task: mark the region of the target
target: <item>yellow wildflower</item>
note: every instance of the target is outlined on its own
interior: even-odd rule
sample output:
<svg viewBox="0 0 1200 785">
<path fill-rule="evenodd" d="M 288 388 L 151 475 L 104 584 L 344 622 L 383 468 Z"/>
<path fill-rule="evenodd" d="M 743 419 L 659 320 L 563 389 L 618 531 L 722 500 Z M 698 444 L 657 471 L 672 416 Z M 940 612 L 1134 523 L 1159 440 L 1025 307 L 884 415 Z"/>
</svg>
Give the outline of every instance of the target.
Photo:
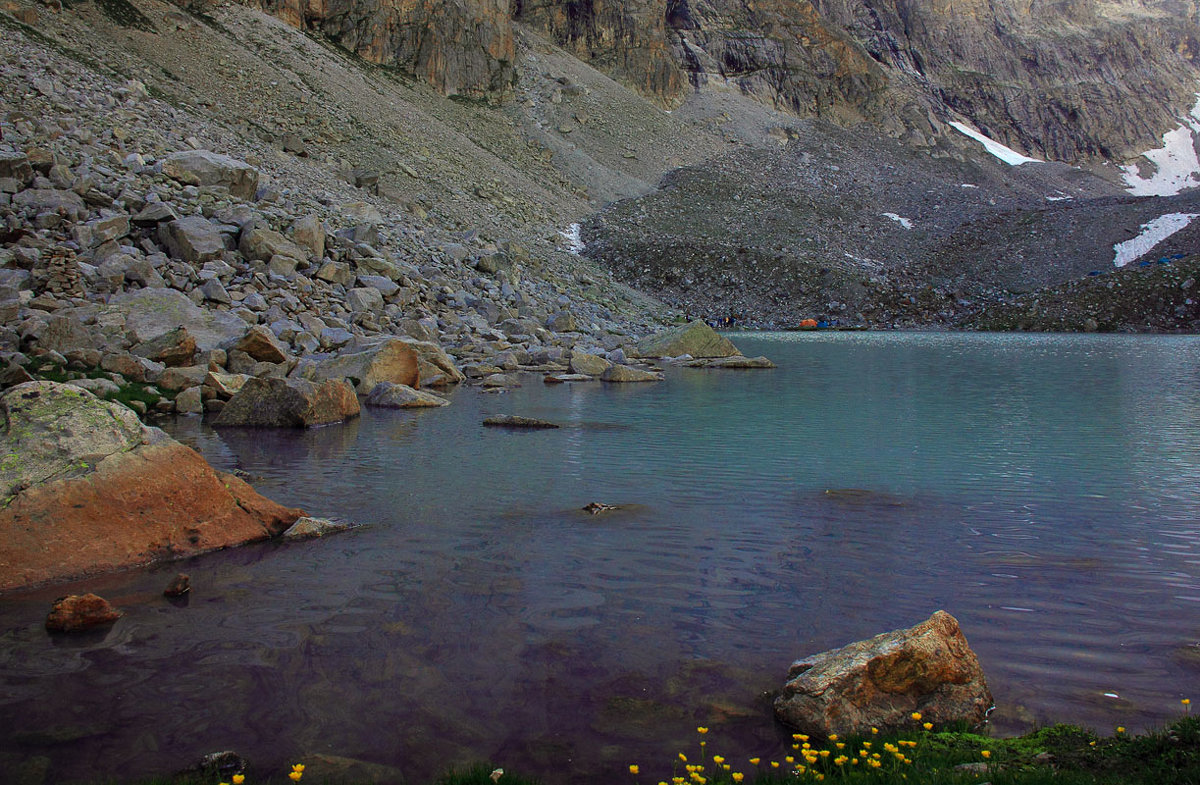
<svg viewBox="0 0 1200 785">
<path fill-rule="evenodd" d="M 302 772 L 294 770 L 287 775 L 292 781 L 297 782 L 302 778 Z"/>
<path fill-rule="evenodd" d="M 734 783 L 741 783 L 744 778 L 744 774 L 740 772 L 733 772 L 731 777 Z"/>
<path fill-rule="evenodd" d="M 679 760 L 686 763 L 687 762 L 687 758 L 684 753 L 680 752 L 678 755 Z"/>
<path fill-rule="evenodd" d="M 879 732 L 878 728 L 873 726 L 872 726 L 870 730 L 873 735 L 878 734 Z"/>
<path fill-rule="evenodd" d="M 770 764 L 772 768 L 779 768 L 780 764 L 779 762 L 775 761 L 771 761 Z"/>
<path fill-rule="evenodd" d="M 1116 729 L 1116 733 L 1120 734 L 1124 733 L 1126 729 L 1122 726 L 1117 726 Z"/>
<path fill-rule="evenodd" d="M 836 742 L 839 738 L 837 734 L 830 734 L 828 738 L 830 742 Z"/>
<path fill-rule="evenodd" d="M 640 770 L 638 764 L 632 764 L 628 766 L 630 774 L 635 775 L 639 774 Z"/>
<path fill-rule="evenodd" d="M 697 727 L 696 729 L 699 734 L 707 734 L 709 729 L 706 727 L 700 726 L 702 727 Z"/>
<path fill-rule="evenodd" d="M 921 721 L 923 715 L 919 712 L 914 712 L 909 716 L 915 721 Z"/>
<path fill-rule="evenodd" d="M 869 765 L 874 768 L 880 768 L 882 765 L 881 761 L 875 758 L 872 758 L 868 760 Z"/>
<path fill-rule="evenodd" d="M 233 785 L 242 785 L 245 780 L 245 776 L 242 774 L 235 774 L 232 778 Z"/>
<path fill-rule="evenodd" d="M 924 722 L 923 726 L 925 730 L 930 731 L 932 730 L 934 726 L 931 722 Z"/>
<path fill-rule="evenodd" d="M 981 751 L 981 753 L 980 753 L 983 758 L 987 759 L 991 757 L 991 751 L 986 749 Z"/>
<path fill-rule="evenodd" d="M 714 755 L 713 758 L 714 763 L 718 764 L 722 764 L 725 760 L 723 756 L 718 755 Z"/>
<path fill-rule="evenodd" d="M 845 748 L 845 743 L 843 742 L 837 742 L 835 746 L 836 746 L 837 749 L 841 750 Z"/>
<path fill-rule="evenodd" d="M 785 758 L 785 762 L 791 764 L 795 762 L 795 758 L 792 756 L 786 756 Z"/>
<path fill-rule="evenodd" d="M 749 761 L 752 765 L 757 766 L 759 765 L 761 759 L 758 757 L 754 757 L 749 759 Z"/>
</svg>

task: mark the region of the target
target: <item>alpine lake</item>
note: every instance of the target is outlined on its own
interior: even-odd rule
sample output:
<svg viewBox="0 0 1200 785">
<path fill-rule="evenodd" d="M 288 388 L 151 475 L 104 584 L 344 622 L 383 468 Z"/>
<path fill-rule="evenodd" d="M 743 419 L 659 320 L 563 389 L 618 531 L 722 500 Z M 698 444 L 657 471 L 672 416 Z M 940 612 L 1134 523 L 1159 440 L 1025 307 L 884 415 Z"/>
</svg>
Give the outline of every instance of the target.
<svg viewBox="0 0 1200 785">
<path fill-rule="evenodd" d="M 709 726 L 711 748 L 729 756 L 780 755 L 789 736 L 773 719 L 769 701 L 795 658 L 921 621 L 939 608 L 954 613 L 981 661 L 996 700 L 991 732 L 1003 735 L 1062 720 L 1110 733 L 1117 724 L 1134 731 L 1164 725 L 1200 683 L 1200 337 L 1176 336 L 814 332 L 730 335 L 746 355 L 768 355 L 779 368 L 747 371 L 670 368 L 660 384 L 543 384 L 537 375 L 503 395 L 457 389 L 448 408 L 411 411 L 366 409 L 357 421 L 304 431 L 212 429 L 194 417 L 159 424 L 224 470 L 242 469 L 260 492 L 311 514 L 363 524 L 350 532 L 296 543 L 268 542 L 0 600 L 0 770 L 40 763 L 50 783 L 177 772 L 211 751 L 236 750 L 259 772 L 278 772 L 307 753 L 326 753 L 395 766 L 418 785 L 454 766 L 482 760 L 553 783 L 623 782 L 632 762 L 656 780 L 678 751 L 695 749 L 695 726 Z M 95 590 L 127 613 L 109 630 L 80 637 L 48 636 L 42 622 L 55 596 Z M 560 422 L 560 430 L 518 431 L 481 427 L 492 414 L 517 414 Z M 179 570 L 190 574 L 194 589 L 183 604 L 165 601 L 160 591 Z M 620 508 L 594 516 L 580 509 L 596 500 Z"/>
</svg>

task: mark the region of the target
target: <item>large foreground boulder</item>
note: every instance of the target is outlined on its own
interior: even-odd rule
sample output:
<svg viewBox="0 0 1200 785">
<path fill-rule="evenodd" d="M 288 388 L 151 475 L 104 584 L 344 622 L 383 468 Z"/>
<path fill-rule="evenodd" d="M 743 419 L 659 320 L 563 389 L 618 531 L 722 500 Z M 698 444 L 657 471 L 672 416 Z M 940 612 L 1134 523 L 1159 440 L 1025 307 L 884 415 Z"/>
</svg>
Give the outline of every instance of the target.
<svg viewBox="0 0 1200 785">
<path fill-rule="evenodd" d="M 850 736 L 869 733 L 871 728 L 898 729 L 913 726 L 912 712 L 919 712 L 924 720 L 939 725 L 953 721 L 981 725 L 994 703 L 981 668 L 954 616 L 939 610 L 927 620 L 911 628 L 894 631 L 795 661 L 789 671 L 787 682 L 774 704 L 776 715 L 784 723 L 811 735 L 827 737 L 831 734 Z"/>
<path fill-rule="evenodd" d="M 222 186 L 228 189 L 231 196 L 245 200 L 252 200 L 255 196 L 259 180 L 258 170 L 244 162 L 225 155 L 206 150 L 186 150 L 167 155 L 162 162 L 162 173 L 184 184 L 200 186 Z"/>
<path fill-rule="evenodd" d="M 214 423 L 214 426 L 302 427 L 339 422 L 360 415 L 360 406 L 354 389 L 342 379 L 314 383 L 303 379 L 249 378 L 223 408 Z"/>
<path fill-rule="evenodd" d="M 360 394 L 368 395 L 379 383 L 386 382 L 417 388 L 420 381 L 419 354 L 411 344 L 396 338 L 390 338 L 366 350 L 342 354 L 322 359 L 302 361 L 293 372 L 291 376 L 316 382 L 350 379 Z"/>
<path fill-rule="evenodd" d="M 726 338 L 718 334 L 705 322 L 697 320 L 682 326 L 665 330 L 645 338 L 637 343 L 634 354 L 640 357 L 678 357 L 684 355 L 689 355 L 694 358 L 711 358 L 736 356 L 742 354 L 735 345 Z"/>
<path fill-rule="evenodd" d="M 78 577 L 172 557 L 186 556 L 269 537 L 281 532 L 304 513 L 283 507 L 263 497 L 238 478 L 214 470 L 199 454 L 156 429 L 143 426 L 132 412 L 119 404 L 103 401 L 81 388 L 49 382 L 26 382 L 0 395 L 1 434 L 0 489 L 4 497 L 0 515 L 0 591 Z"/>
</svg>

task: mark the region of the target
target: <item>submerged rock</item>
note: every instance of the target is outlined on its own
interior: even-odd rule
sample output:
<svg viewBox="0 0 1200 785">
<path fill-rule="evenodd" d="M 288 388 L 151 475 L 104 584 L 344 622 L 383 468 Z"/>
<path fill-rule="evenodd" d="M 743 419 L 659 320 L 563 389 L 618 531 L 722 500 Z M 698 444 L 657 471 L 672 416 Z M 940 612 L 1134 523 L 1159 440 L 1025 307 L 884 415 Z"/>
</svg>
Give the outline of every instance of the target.
<svg viewBox="0 0 1200 785">
<path fill-rule="evenodd" d="M 685 367 L 700 368 L 750 369 L 773 369 L 777 366 L 765 356 L 749 358 L 742 356 L 734 356 L 723 358 L 706 358 L 694 359 L 685 363 Z"/>
<path fill-rule="evenodd" d="M 285 540 L 314 538 L 355 528 L 353 524 L 343 521 L 335 521 L 327 519 L 311 517 L 301 517 L 280 536 Z"/>
<path fill-rule="evenodd" d="M 191 591 L 190 576 L 180 572 L 168 585 L 163 592 L 164 596 L 171 598 L 175 598 L 183 596 Z"/>
<path fill-rule="evenodd" d="M 90 593 L 83 595 L 69 595 L 55 601 L 45 623 L 47 630 L 59 632 L 73 632 L 85 630 L 115 622 L 122 614 L 108 602 L 95 594 Z"/>
<path fill-rule="evenodd" d="M 493 427 L 502 427 L 518 429 L 556 429 L 562 426 L 549 421 L 513 415 L 496 415 L 487 418 L 483 421 L 483 425 Z"/>
<path fill-rule="evenodd" d="M 927 620 L 911 628 L 894 631 L 795 661 L 789 671 L 788 680 L 773 706 L 779 720 L 806 733 L 824 737 L 834 734 L 849 736 L 869 734 L 871 728 L 898 729 L 913 726 L 912 712 L 919 712 L 924 720 L 938 725 L 953 722 L 981 725 L 994 704 L 982 670 L 954 616 L 939 610 Z"/>
</svg>

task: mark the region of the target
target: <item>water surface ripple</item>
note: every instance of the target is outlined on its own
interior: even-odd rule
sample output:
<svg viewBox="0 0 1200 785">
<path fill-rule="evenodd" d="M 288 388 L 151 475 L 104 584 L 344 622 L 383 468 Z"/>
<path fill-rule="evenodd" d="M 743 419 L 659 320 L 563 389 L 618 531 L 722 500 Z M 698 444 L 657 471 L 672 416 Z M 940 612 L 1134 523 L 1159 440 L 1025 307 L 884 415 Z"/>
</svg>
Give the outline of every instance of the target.
<svg viewBox="0 0 1200 785">
<path fill-rule="evenodd" d="M 769 373 L 672 369 L 662 385 L 543 384 L 535 377 L 503 396 L 459 389 L 450 408 L 417 413 L 367 410 L 358 422 L 300 432 L 222 431 L 182 418 L 167 427 L 220 467 L 246 470 L 265 494 L 315 513 L 369 524 L 349 534 L 292 545 L 263 544 L 69 587 L 103 592 L 128 613 L 109 634 L 75 639 L 48 638 L 41 626 L 47 604 L 63 587 L 0 601 L 0 768 L 10 771 L 39 757 L 49 760 L 50 780 L 171 771 L 214 749 L 237 749 L 264 772 L 307 752 L 327 752 L 397 766 L 414 782 L 426 781 L 452 764 L 484 759 L 555 782 L 610 782 L 635 761 L 653 781 L 668 776 L 670 755 L 692 744 L 695 725 L 714 726 L 713 744 L 736 756 L 778 754 L 782 742 L 761 693 L 778 687 L 792 658 L 917 622 L 940 607 L 958 616 L 992 683 L 999 732 L 1065 719 L 1105 730 L 1153 726 L 1175 715 L 1200 673 L 1200 339 L 1181 337 L 806 333 L 735 337 L 747 354 L 767 354 L 781 366 Z M 483 417 L 503 412 L 556 420 L 561 431 L 514 432 L 480 427 Z M 186 606 L 170 606 L 158 594 L 178 568 L 190 572 L 195 588 Z M 594 500 L 625 507 L 593 517 L 578 509 Z"/>
</svg>

